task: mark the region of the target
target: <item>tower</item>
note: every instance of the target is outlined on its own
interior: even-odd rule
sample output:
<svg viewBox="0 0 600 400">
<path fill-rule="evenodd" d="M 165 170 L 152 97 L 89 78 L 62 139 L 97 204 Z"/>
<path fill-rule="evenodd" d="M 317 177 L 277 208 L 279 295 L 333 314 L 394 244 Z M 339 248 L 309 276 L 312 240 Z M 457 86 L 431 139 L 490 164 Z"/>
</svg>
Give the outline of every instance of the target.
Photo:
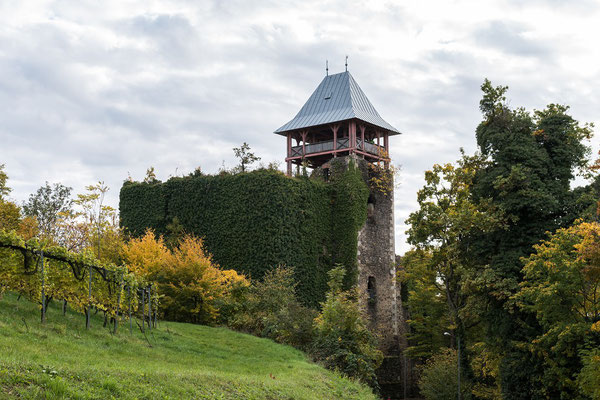
<svg viewBox="0 0 600 400">
<path fill-rule="evenodd" d="M 306 165 L 310 168 L 327 170 L 335 158 L 344 158 L 337 161 L 347 164 L 351 158 L 364 169 L 368 171 L 368 164 L 379 163 L 389 164 L 389 138 L 401 133 L 380 116 L 350 73 L 346 72 L 326 76 L 294 118 L 273 133 L 287 137 L 287 174 L 292 175 L 292 165 Z M 395 254 L 394 205 L 392 188 L 385 194 L 371 189 L 367 206 L 367 220 L 358 233 L 357 255 L 359 300 L 366 312 L 371 326 L 381 336 L 381 347 L 386 357 L 378 375 L 383 392 L 387 386 L 396 392 L 398 387 L 407 387 L 405 378 L 406 363 L 401 354 L 401 349 L 405 347 L 404 322 L 402 311 L 399 286 L 396 281 Z"/>
<path fill-rule="evenodd" d="M 287 137 L 287 155 L 286 159 L 288 176 L 292 174 L 292 164 L 301 165 L 304 161 L 312 168 L 321 166 L 333 157 L 357 154 L 369 162 L 389 162 L 389 137 L 401 133 L 382 119 L 350 73 L 346 72 L 326 76 L 294 118 L 273 133 Z"/>
</svg>

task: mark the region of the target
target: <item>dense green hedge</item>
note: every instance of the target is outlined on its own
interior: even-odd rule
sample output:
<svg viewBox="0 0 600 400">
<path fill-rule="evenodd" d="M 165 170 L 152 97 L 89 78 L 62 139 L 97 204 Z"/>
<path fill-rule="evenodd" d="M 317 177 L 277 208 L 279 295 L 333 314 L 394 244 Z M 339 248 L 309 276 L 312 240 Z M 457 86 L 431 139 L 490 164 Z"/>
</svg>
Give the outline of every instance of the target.
<svg viewBox="0 0 600 400">
<path fill-rule="evenodd" d="M 330 183 L 304 178 L 290 178 L 276 171 L 262 170 L 239 174 L 207 175 L 172 178 L 164 183 L 152 183 L 126 182 L 120 192 L 120 207 L 121 223 L 132 236 L 139 236 L 149 227 L 159 234 L 168 235 L 167 226 L 176 217 L 187 232 L 204 238 L 206 247 L 220 266 L 242 272 L 258 280 L 266 271 L 281 263 L 295 268 L 298 282 L 298 295 L 308 305 L 315 306 L 324 299 L 328 271 L 336 261 L 342 263 L 350 270 L 351 277 L 356 280 L 356 258 L 357 232 L 365 221 L 368 190 L 357 168 L 352 167 L 338 174 Z"/>
</svg>

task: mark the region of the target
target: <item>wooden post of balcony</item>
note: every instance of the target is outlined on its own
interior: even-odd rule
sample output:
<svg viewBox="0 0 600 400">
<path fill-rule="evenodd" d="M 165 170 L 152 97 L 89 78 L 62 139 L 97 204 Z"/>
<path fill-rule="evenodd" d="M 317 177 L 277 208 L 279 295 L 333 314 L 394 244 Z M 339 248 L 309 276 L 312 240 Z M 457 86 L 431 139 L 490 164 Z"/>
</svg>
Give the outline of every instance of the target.
<svg viewBox="0 0 600 400">
<path fill-rule="evenodd" d="M 388 132 L 385 132 L 384 135 L 384 146 L 386 153 L 389 153 L 389 137 Z"/>
<path fill-rule="evenodd" d="M 306 143 L 307 131 L 303 131 L 302 133 L 301 131 L 302 141 L 302 150 L 303 158 L 305 157 L 306 153 L 305 145 Z"/>
<path fill-rule="evenodd" d="M 360 125 L 361 135 L 361 142 L 362 144 L 360 149 L 364 151 L 365 147 L 365 132 L 366 128 L 364 125 Z M 364 156 L 363 157 L 364 159 Z"/>
<path fill-rule="evenodd" d="M 385 132 L 384 135 L 384 141 L 385 157 L 385 161 L 384 163 L 386 170 L 389 166 L 389 132 Z"/>
<path fill-rule="evenodd" d="M 382 156 L 380 148 L 380 133 L 378 130 L 376 133 L 376 141 L 378 157 L 378 165 L 380 165 L 379 162 L 380 162 L 382 158 L 381 156 Z"/>
<path fill-rule="evenodd" d="M 350 144 L 349 142 L 350 152 L 348 153 L 355 153 L 356 147 L 356 125 L 355 121 L 350 121 L 349 124 L 349 138 Z"/>
<path fill-rule="evenodd" d="M 287 154 L 288 158 L 291 157 L 291 151 L 292 143 L 291 132 L 288 132 L 287 135 Z M 290 176 L 292 175 L 292 164 L 291 160 L 287 160 L 287 175 Z"/>
<path fill-rule="evenodd" d="M 331 128 L 333 132 L 333 151 L 334 157 L 337 157 L 337 132 L 339 128 L 339 125 L 333 125 Z"/>
</svg>

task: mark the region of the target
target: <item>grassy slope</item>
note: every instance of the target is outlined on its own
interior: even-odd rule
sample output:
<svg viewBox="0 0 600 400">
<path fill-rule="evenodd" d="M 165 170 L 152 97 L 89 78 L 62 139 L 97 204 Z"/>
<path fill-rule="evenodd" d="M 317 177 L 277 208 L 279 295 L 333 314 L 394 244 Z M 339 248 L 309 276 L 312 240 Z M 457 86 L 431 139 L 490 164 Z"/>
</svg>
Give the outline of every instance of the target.
<svg viewBox="0 0 600 400">
<path fill-rule="evenodd" d="M 86 332 L 82 315 L 69 312 L 64 318 L 57 304 L 50 306 L 46 326 L 40 325 L 38 306 L 24 299 L 17 301 L 15 294 L 5 294 L 0 301 L 0 398 L 51 399 L 65 398 L 88 399 L 316 399 L 376 399 L 369 389 L 309 362 L 304 354 L 290 347 L 279 345 L 271 341 L 237 333 L 226 329 L 176 323 L 163 323 L 148 336 L 152 349 L 136 326 L 133 335 L 129 334 L 128 325 L 121 325 L 118 335 L 112 335 L 103 327 L 99 313 L 92 321 L 92 329 Z"/>
</svg>

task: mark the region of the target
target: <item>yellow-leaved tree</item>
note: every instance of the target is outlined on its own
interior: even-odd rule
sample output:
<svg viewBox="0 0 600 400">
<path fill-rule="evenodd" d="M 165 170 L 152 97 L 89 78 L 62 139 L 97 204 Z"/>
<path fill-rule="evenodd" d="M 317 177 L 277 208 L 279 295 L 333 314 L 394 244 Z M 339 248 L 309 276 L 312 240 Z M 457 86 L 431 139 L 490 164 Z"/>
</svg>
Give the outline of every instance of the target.
<svg viewBox="0 0 600 400">
<path fill-rule="evenodd" d="M 219 315 L 219 305 L 224 304 L 236 289 L 249 286 L 248 280 L 243 276 L 232 270 L 222 270 L 212 260 L 211 255 L 204 250 L 202 239 L 188 235 L 184 236 L 178 245 L 171 252 L 167 247 L 162 237 L 156 237 L 153 231 L 147 230 L 143 237 L 130 240 L 124 247 L 123 257 L 132 270 L 146 277 L 157 284 L 161 299 L 161 309 L 166 319 L 173 320 L 208 324 L 215 323 Z"/>
</svg>

